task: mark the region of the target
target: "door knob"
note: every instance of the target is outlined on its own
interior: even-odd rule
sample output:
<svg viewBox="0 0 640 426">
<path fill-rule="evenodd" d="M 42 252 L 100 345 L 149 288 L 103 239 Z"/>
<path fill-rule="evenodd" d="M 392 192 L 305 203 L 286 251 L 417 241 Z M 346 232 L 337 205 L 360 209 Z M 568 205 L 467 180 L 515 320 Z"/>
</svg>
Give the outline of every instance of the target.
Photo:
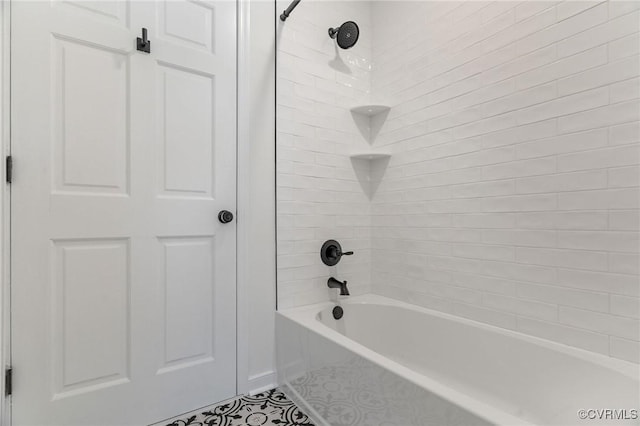
<svg viewBox="0 0 640 426">
<path fill-rule="evenodd" d="M 233 221 L 234 217 L 233 213 L 227 210 L 221 210 L 218 215 L 218 219 L 221 223 L 225 224 L 230 222 Z"/>
</svg>

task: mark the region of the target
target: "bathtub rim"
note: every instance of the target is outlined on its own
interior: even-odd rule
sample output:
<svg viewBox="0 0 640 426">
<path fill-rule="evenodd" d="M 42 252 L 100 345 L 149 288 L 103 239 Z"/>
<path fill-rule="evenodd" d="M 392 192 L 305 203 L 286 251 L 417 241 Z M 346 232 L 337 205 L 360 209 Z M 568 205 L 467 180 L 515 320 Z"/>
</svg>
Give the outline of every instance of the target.
<svg viewBox="0 0 640 426">
<path fill-rule="evenodd" d="M 336 302 L 331 301 L 280 310 L 276 311 L 276 315 L 297 323 L 314 333 L 330 340 L 348 350 L 420 387 L 425 389 L 485 420 L 500 425 L 531 425 L 532 423 L 503 411 L 498 408 L 478 400 L 413 370 L 355 341 L 322 323 L 318 318 L 320 313 L 336 305 L 346 306 L 355 304 L 392 306 L 414 311 L 478 328 L 530 343 L 604 367 L 634 380 L 640 384 L 639 375 L 640 365 L 549 340 L 442 312 L 382 296 L 373 294 L 366 294 L 358 296 L 342 297 Z"/>
</svg>

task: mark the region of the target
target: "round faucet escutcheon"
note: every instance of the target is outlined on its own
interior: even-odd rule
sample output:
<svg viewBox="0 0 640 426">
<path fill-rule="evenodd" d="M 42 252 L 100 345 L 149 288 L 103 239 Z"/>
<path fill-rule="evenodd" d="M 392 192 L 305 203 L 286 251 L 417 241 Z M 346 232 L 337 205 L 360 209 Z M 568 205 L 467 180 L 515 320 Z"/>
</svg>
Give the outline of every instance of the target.
<svg viewBox="0 0 640 426">
<path fill-rule="evenodd" d="M 335 240 L 328 240 L 323 244 L 320 252 L 321 258 L 324 264 L 328 266 L 335 266 L 340 260 L 343 256 L 347 256 L 355 254 L 353 251 L 343 252 L 340 243 Z"/>
</svg>

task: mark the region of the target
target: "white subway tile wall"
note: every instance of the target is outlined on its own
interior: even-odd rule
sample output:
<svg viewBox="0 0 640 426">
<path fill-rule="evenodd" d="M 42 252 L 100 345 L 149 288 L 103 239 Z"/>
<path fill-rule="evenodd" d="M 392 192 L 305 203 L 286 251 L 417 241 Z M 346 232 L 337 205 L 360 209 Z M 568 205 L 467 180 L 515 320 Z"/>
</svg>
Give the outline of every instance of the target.
<svg viewBox="0 0 640 426">
<path fill-rule="evenodd" d="M 394 154 L 372 203 L 372 291 L 416 304 L 634 362 L 640 359 L 639 207 L 640 119 L 639 57 L 640 1 L 498 2 L 373 2 L 372 7 L 372 94 L 392 106 L 386 125 L 381 129 L 379 140 Z"/>
<path fill-rule="evenodd" d="M 640 194 L 640 1 L 579 1 L 467 2 L 375 1 L 333 2 L 304 0 L 281 28 L 278 41 L 278 297 L 281 308 L 329 300 L 326 280 L 330 274 L 348 280 L 354 295 L 368 291 L 633 362 L 640 361 Z M 378 188 L 370 200 L 363 191 L 348 155 L 364 141 L 348 109 L 365 103 L 381 103 L 392 107 L 373 145 L 393 153 Z M 354 19 L 361 27 L 361 39 L 353 50 L 338 50 L 327 35 L 327 28 Z M 326 238 L 336 238 L 357 254 L 331 269 L 319 263 L 319 247 Z"/>
<path fill-rule="evenodd" d="M 347 281 L 351 294 L 370 293 L 371 259 L 371 202 L 362 189 L 349 155 L 363 138 L 349 111 L 351 107 L 369 103 L 371 83 L 371 3 L 362 1 L 325 1 L 303 0 L 284 24 L 278 20 L 277 57 L 277 159 L 278 257 L 278 304 L 282 308 L 327 301 L 332 291 L 327 286 L 327 279 L 331 276 Z M 327 30 L 350 20 L 356 21 L 360 28 L 360 41 L 351 49 L 342 51 L 330 37 Z M 353 250 L 355 254 L 331 268 L 321 263 L 320 248 L 326 239 L 337 239 L 345 250 Z M 277 3 L 278 13 L 289 5 L 289 0 Z"/>
</svg>

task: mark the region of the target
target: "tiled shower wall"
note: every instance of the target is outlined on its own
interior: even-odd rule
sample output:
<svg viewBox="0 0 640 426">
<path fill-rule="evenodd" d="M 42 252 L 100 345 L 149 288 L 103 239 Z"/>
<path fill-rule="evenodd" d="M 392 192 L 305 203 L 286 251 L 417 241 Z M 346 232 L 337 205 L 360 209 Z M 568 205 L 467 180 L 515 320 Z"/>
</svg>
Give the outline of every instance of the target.
<svg viewBox="0 0 640 426">
<path fill-rule="evenodd" d="M 330 299 L 326 280 L 331 276 L 348 281 L 351 294 L 370 292 L 371 250 L 370 201 L 362 190 L 349 157 L 352 148 L 362 137 L 349 112 L 350 108 L 368 101 L 370 88 L 371 20 L 370 3 L 361 1 L 325 1 L 303 0 L 285 23 L 278 21 L 277 40 L 277 172 L 278 244 L 278 300 L 280 308 L 314 303 Z M 356 46 L 348 51 L 338 49 L 328 34 L 328 28 L 338 26 L 348 20 L 355 20 L 361 28 L 361 36 Z M 355 255 L 344 259 L 337 267 L 329 268 L 320 262 L 320 247 L 326 239 L 337 239 L 345 250 L 355 250 Z M 279 13 L 289 5 L 289 0 L 277 4 Z"/>
<path fill-rule="evenodd" d="M 521 2 L 372 2 L 373 53 L 372 92 L 393 107 L 378 139 L 394 152 L 372 205 L 372 284 L 374 292 L 450 313 L 638 363 L 639 341 L 640 286 L 638 273 L 639 177 L 639 2 L 549 2 L 529 1 Z"/>
</svg>

